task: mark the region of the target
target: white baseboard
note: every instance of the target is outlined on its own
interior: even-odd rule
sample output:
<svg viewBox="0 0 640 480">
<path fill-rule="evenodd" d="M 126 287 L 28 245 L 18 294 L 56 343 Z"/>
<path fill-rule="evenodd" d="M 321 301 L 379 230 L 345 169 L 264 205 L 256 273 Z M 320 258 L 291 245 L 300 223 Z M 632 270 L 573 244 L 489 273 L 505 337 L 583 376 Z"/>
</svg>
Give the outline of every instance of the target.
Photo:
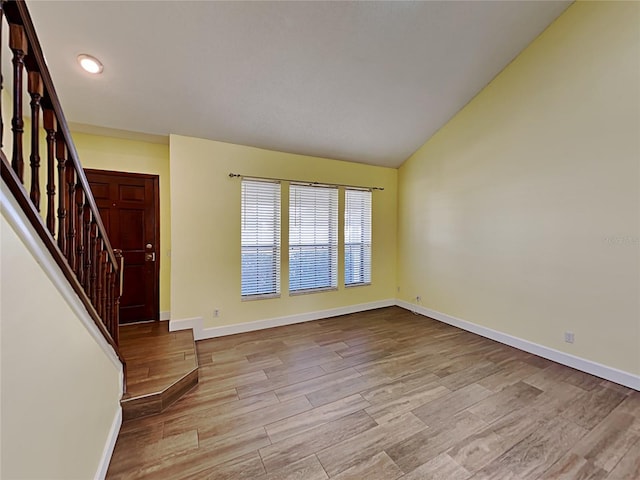
<svg viewBox="0 0 640 480">
<path fill-rule="evenodd" d="M 195 340 L 199 340 L 224 336 L 299 323 L 338 316 L 396 305 L 396 299 L 385 300 L 329 309 L 261 320 L 217 327 L 203 328 L 203 317 L 198 317 L 174 320 L 170 320 L 169 330 L 173 331 L 193 328 Z"/>
<path fill-rule="evenodd" d="M 94 478 L 96 480 L 104 480 L 107 472 L 121 426 L 122 422 L 122 410 L 120 406 L 118 407 L 112 423 L 99 465 Z"/>
<path fill-rule="evenodd" d="M 161 311 L 159 315 L 159 320 L 162 321 L 166 321 L 170 320 L 170 311 Z"/>
<path fill-rule="evenodd" d="M 498 331 L 433 310 L 401 300 L 397 300 L 395 305 L 476 334 L 536 355 L 619 384 L 635 389 L 640 391 L 640 376 L 563 352 Z"/>
<path fill-rule="evenodd" d="M 204 328 L 204 321 L 202 317 L 198 317 L 170 320 L 169 327 L 170 331 L 193 329 L 195 340 L 200 340 L 288 325 L 353 313 L 396 305 L 400 307 L 499 342 L 599 377 L 640 391 L 640 376 L 557 350 L 464 320 L 418 305 L 401 300 L 388 299 L 380 301 L 306 313 L 223 326 Z"/>
<path fill-rule="evenodd" d="M 169 331 L 173 332 L 174 331 L 192 329 L 194 334 L 194 339 L 198 341 L 197 334 L 203 330 L 203 317 L 191 317 L 193 318 L 175 319 L 169 319 Z"/>
</svg>

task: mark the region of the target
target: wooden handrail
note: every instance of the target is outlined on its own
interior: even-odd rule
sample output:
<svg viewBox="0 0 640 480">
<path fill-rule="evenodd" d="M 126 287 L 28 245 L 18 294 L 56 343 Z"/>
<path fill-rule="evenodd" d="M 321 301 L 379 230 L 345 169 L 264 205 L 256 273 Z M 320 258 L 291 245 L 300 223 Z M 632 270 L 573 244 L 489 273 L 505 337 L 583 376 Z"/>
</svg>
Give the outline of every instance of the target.
<svg viewBox="0 0 640 480">
<path fill-rule="evenodd" d="M 89 184 L 83 169 L 49 71 L 30 15 L 24 0 L 0 0 L 0 33 L 6 19 L 10 31 L 9 46 L 13 54 L 12 133 L 12 153 L 10 161 L 6 154 L 4 145 L 0 145 L 1 176 L 46 247 L 81 300 L 100 331 L 115 351 L 126 372 L 126 366 L 118 347 L 119 305 L 121 294 L 121 259 L 112 248 Z M 25 80 L 31 100 L 31 137 L 29 159 L 31 185 L 28 193 L 24 181 L 24 156 L 22 140 L 24 125 L 22 99 Z M 40 176 L 47 181 L 43 195 L 40 186 Z M 40 142 L 44 137 L 47 148 L 40 152 Z M 46 176 L 40 174 L 41 165 L 46 165 Z M 2 121 L 0 125 L 0 137 L 5 126 Z"/>
<path fill-rule="evenodd" d="M 68 266 L 67 262 L 57 247 L 55 241 L 47 230 L 42 218 L 33 205 L 29 198 L 29 196 L 13 170 L 4 153 L 0 151 L 0 159 L 1 175 L 3 180 L 19 204 L 39 236 L 44 242 L 47 249 L 51 254 L 74 290 L 78 295 L 101 332 L 117 353 L 119 358 L 124 362 L 119 352 L 118 346 L 103 322 L 91 304 L 89 299 L 73 272 Z"/>
<path fill-rule="evenodd" d="M 42 80 L 47 97 L 55 114 L 58 125 L 58 130 L 62 133 L 69 154 L 69 158 L 73 163 L 78 176 L 78 180 L 85 192 L 91 192 L 90 186 L 83 169 L 65 117 L 48 68 L 45 61 L 40 44 L 31 17 L 24 0 L 10 0 L 2 3 L 8 22 L 20 24 L 24 27 L 29 46 L 29 56 L 33 56 L 42 76 Z M 113 249 L 108 239 L 106 239 L 107 251 L 111 261 L 117 263 Z M 92 194 L 88 199 L 92 212 L 99 212 Z M 106 231 L 99 215 L 97 221 L 101 231 Z"/>
</svg>

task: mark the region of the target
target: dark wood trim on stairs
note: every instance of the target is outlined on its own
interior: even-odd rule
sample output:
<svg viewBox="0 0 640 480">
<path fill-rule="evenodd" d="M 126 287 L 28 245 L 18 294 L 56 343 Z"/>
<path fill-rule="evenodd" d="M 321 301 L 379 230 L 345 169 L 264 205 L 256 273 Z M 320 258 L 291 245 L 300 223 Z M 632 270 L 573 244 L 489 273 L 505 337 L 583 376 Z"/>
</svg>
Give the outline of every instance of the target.
<svg viewBox="0 0 640 480">
<path fill-rule="evenodd" d="M 122 292 L 115 280 L 119 276 L 120 262 L 112 248 L 80 161 L 47 65 L 29 12 L 24 0 L 0 0 L 0 27 L 7 21 L 9 29 L 9 44 L 13 82 L 11 101 L 12 158 L 10 162 L 5 150 L 0 150 L 0 162 L 2 179 L 65 277 L 84 305 L 89 315 L 121 361 L 126 377 L 126 365 L 118 346 L 118 314 L 117 305 Z M 31 140 L 25 152 L 23 146 L 24 120 L 23 97 L 29 93 L 31 112 Z M 25 157 L 29 159 L 30 177 L 29 193 L 24 182 Z M 46 179 L 46 189 L 42 193 L 39 178 Z M 46 149 L 41 152 L 40 147 L 42 139 L 46 139 Z M 5 126 L 0 123 L 0 133 Z"/>
<path fill-rule="evenodd" d="M 7 160 L 4 152 L 0 152 L 1 175 L 5 184 L 11 192 L 40 238 L 69 283 L 80 299 L 92 319 L 123 364 L 126 383 L 126 365 L 117 345 L 97 313 L 84 289 L 71 269 L 66 259 L 60 251 L 55 241 L 47 229 L 42 218 L 29 199 L 28 194 Z"/>
<path fill-rule="evenodd" d="M 123 420 L 128 420 L 156 414 L 160 413 L 173 404 L 189 391 L 197 385 L 199 380 L 198 367 L 194 369 L 175 382 L 168 386 L 160 392 L 124 399 L 121 402 L 123 414 Z"/>
</svg>

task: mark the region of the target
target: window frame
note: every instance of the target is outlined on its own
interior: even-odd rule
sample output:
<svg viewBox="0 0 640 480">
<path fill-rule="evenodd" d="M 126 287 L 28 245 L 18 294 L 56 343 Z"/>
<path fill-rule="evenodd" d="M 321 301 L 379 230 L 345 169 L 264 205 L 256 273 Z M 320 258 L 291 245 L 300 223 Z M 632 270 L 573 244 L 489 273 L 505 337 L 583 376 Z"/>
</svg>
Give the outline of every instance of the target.
<svg viewBox="0 0 640 480">
<path fill-rule="evenodd" d="M 294 296 L 338 290 L 339 256 L 340 252 L 339 223 L 339 204 L 340 198 L 338 186 L 334 186 L 317 184 L 311 185 L 304 183 L 290 182 L 289 187 L 289 211 L 288 220 L 289 238 L 288 247 L 289 295 Z M 300 243 L 299 241 L 302 236 L 302 232 L 298 232 L 298 238 L 293 238 L 295 228 L 298 228 L 301 216 L 298 212 L 301 208 L 297 203 L 296 190 L 306 191 L 310 192 L 314 189 L 316 193 L 322 189 L 331 193 L 326 202 L 328 209 L 326 213 L 327 220 L 326 225 L 328 229 L 326 233 L 328 243 Z M 330 268 L 328 277 L 329 281 L 327 285 L 293 288 L 292 280 L 295 276 L 292 269 L 296 265 L 292 262 L 292 258 L 295 254 L 294 250 L 298 248 L 298 252 L 301 256 L 305 247 L 312 249 L 318 246 L 327 246 Z M 317 236 L 318 225 L 314 224 L 314 236 Z M 302 205 L 302 208 L 312 208 L 312 205 Z M 292 243 L 297 239 L 299 243 Z M 317 255 L 316 250 L 312 254 Z"/>
<path fill-rule="evenodd" d="M 349 188 L 345 188 L 344 201 L 344 239 L 343 243 L 344 255 L 344 284 L 345 288 L 350 288 L 362 286 L 367 286 L 372 284 L 373 257 L 373 232 L 372 226 L 373 196 L 371 190 L 367 189 Z M 360 241 L 356 242 L 352 241 L 347 241 L 350 220 L 349 211 L 350 202 L 348 197 L 350 192 L 356 193 L 367 193 L 367 201 L 362 209 L 362 215 L 360 215 Z M 360 247 L 361 262 L 361 268 L 358 276 L 362 278 L 362 281 L 348 283 L 347 278 L 349 269 L 347 268 L 348 256 L 348 250 L 350 246 Z M 368 263 L 364 261 L 367 256 L 368 249 Z M 368 218 L 365 217 L 368 212 Z"/>
<path fill-rule="evenodd" d="M 241 213 L 240 217 L 241 237 L 240 241 L 241 259 L 241 283 L 240 287 L 241 301 L 249 301 L 281 297 L 281 280 L 282 246 L 282 201 L 281 182 L 277 181 L 266 180 L 250 178 L 243 178 L 241 181 Z M 249 245 L 245 245 L 244 227 L 245 223 L 245 208 L 247 208 L 245 201 L 245 187 L 249 185 L 253 185 L 257 188 L 260 184 L 270 184 L 274 186 L 273 191 L 274 195 L 273 202 L 273 214 L 272 219 L 273 227 L 272 232 L 274 243 L 270 244 L 261 245 L 257 239 L 257 243 Z M 272 261 L 272 275 L 269 276 L 269 280 L 273 282 L 273 290 L 268 292 L 242 293 L 245 289 L 244 262 L 245 248 L 256 248 L 256 255 L 262 247 L 271 248 L 275 257 Z M 260 234 L 257 231 L 261 213 L 257 212 L 255 218 L 256 237 Z M 259 266 L 256 262 L 256 278 L 259 274 Z M 255 205 L 259 205 L 259 201 L 255 201 Z M 256 285 L 260 279 L 256 279 L 255 281 Z"/>
</svg>

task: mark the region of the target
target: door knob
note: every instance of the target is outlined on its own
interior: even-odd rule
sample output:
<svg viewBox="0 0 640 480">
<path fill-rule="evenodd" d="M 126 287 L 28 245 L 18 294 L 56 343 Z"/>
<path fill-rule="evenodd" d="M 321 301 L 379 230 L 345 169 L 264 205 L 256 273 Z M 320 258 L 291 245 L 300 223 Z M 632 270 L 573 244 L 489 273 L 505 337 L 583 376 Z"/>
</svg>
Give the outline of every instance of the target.
<svg viewBox="0 0 640 480">
<path fill-rule="evenodd" d="M 153 245 L 149 243 L 146 244 L 146 249 L 152 249 L 153 247 Z"/>
<path fill-rule="evenodd" d="M 145 253 L 145 261 L 148 262 L 154 262 L 155 260 L 155 252 L 150 252 L 152 253 Z"/>
</svg>

